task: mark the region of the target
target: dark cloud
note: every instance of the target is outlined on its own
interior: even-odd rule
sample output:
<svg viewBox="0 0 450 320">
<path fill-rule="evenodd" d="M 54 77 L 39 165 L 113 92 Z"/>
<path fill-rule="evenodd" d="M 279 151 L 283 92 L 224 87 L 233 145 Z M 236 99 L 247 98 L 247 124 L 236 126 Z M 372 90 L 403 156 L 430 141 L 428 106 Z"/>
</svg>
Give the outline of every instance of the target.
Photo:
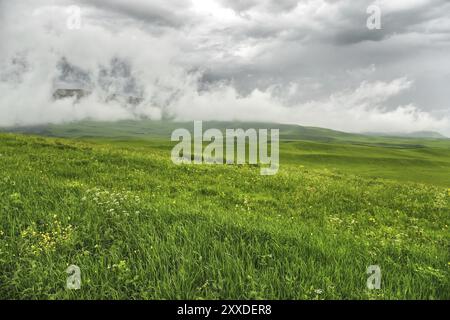
<svg viewBox="0 0 450 320">
<path fill-rule="evenodd" d="M 178 28 L 188 22 L 189 16 L 183 12 L 187 7 L 188 2 L 179 0 L 163 1 L 156 1 L 130 0 L 126 1 L 118 0 L 81 0 L 81 2 L 87 5 L 95 7 L 99 9 L 116 13 L 130 18 L 139 20 L 147 23 L 165 27 L 169 27 Z"/>
<path fill-rule="evenodd" d="M 265 89 L 273 85 L 287 85 L 291 82 L 301 82 L 306 91 L 298 97 L 305 100 L 331 94 L 334 90 L 366 80 L 386 80 L 401 76 L 410 76 L 417 82 L 414 92 L 409 92 L 399 99 L 394 99 L 394 103 L 412 103 L 420 101 L 421 108 L 429 110 L 441 108 L 450 101 L 450 95 L 443 85 L 450 69 L 450 63 L 444 61 L 444 50 L 450 48 L 448 41 L 450 34 L 442 23 L 437 25 L 432 22 L 447 18 L 447 26 L 450 26 L 450 19 L 444 12 L 450 12 L 450 3 L 442 0 L 419 1 L 414 3 L 389 1 L 380 2 L 382 30 L 370 30 L 365 26 L 368 16 L 366 9 L 374 1 L 323 1 L 329 7 L 323 12 L 311 10 L 313 17 L 301 16 L 302 10 L 297 13 L 288 11 L 297 8 L 292 3 L 296 1 L 285 3 L 285 8 L 289 8 L 280 19 L 278 10 L 271 12 L 268 8 L 274 3 L 284 3 L 280 1 L 246 2 L 226 0 L 221 2 L 239 12 L 255 13 L 240 23 L 233 24 L 212 34 L 220 39 L 232 38 L 231 43 L 236 44 L 261 47 L 248 60 L 236 55 L 233 59 L 214 60 L 205 65 L 205 60 L 201 61 L 203 66 L 208 68 L 203 80 L 207 82 L 231 81 L 241 93 L 250 93 L 254 88 Z M 442 65 L 423 65 L 423 61 L 432 61 L 433 57 L 441 61 Z M 377 66 L 371 73 L 357 72 L 373 66 Z M 256 12 L 265 12 L 264 19 L 259 20 Z M 303 5 L 309 1 L 299 1 L 299 6 Z M 305 86 L 305 81 L 315 85 Z M 225 45 L 219 50 L 227 50 Z"/>
<path fill-rule="evenodd" d="M 261 10 L 276 13 L 284 12 L 289 11 L 295 8 L 300 1 L 301 0 L 285 0 L 281 1 L 273 0 L 220 0 L 220 3 L 225 7 L 231 8 L 237 12 L 241 14 L 253 9 Z"/>
<path fill-rule="evenodd" d="M 382 28 L 379 30 L 371 30 L 359 27 L 365 25 L 368 15 L 363 14 L 370 2 L 362 1 L 356 5 L 352 3 L 351 7 L 347 5 L 341 8 L 342 18 L 340 23 L 332 29 L 336 30 L 331 37 L 337 45 L 349 45 L 364 41 L 380 41 L 394 35 L 417 32 L 425 32 L 423 25 L 432 20 L 441 17 L 443 12 L 450 12 L 450 3 L 444 0 L 431 0 L 420 2 L 416 5 L 408 7 L 408 6 L 396 10 L 388 5 L 381 3 L 379 6 L 381 10 L 381 18 Z"/>
</svg>

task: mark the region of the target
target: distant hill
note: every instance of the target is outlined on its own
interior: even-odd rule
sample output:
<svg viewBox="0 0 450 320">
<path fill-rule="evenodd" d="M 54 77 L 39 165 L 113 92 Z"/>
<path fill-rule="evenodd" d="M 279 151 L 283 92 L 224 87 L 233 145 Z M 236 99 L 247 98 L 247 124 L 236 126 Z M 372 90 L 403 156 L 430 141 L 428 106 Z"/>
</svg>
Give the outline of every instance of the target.
<svg viewBox="0 0 450 320">
<path fill-rule="evenodd" d="M 141 119 L 143 120 L 125 120 L 113 122 L 101 121 L 92 121 L 88 120 L 73 122 L 62 124 L 53 124 L 33 126 L 22 126 L 6 128 L 0 128 L 0 131 L 37 134 L 52 136 L 69 137 L 94 137 L 117 138 L 169 138 L 174 130 L 178 128 L 185 128 L 191 131 L 193 130 L 193 121 L 185 122 L 180 122 L 174 121 Z M 252 128 L 257 129 L 279 129 L 281 140 L 303 140 L 323 142 L 330 142 L 338 140 L 353 141 L 358 140 L 358 141 L 367 139 L 365 135 L 349 133 L 322 128 L 296 125 L 259 122 L 223 121 L 203 121 L 203 131 L 212 128 L 216 128 L 222 131 L 240 128 L 246 130 Z"/>
<path fill-rule="evenodd" d="M 420 132 L 408 134 L 397 134 L 370 133 L 362 134 L 348 133 L 329 129 L 296 125 L 258 122 L 224 121 L 203 121 L 203 131 L 212 128 L 216 128 L 224 132 L 226 128 L 233 129 L 241 128 L 245 130 L 250 128 L 259 129 L 279 129 L 281 141 L 308 141 L 328 144 L 333 143 L 338 143 L 389 148 L 421 148 L 425 146 L 447 144 L 448 139 L 439 133 L 431 132 Z M 87 120 L 62 124 L 55 124 L 1 128 L 0 131 L 43 135 L 48 136 L 71 138 L 101 138 L 117 140 L 143 140 L 160 139 L 165 140 L 170 139 L 171 134 L 175 129 L 185 128 L 193 132 L 193 121 L 184 122 L 142 119 L 140 120 L 127 120 L 111 122 Z"/>
<path fill-rule="evenodd" d="M 363 133 L 363 134 L 371 136 L 388 137 L 392 137 L 413 138 L 426 138 L 441 139 L 445 139 L 449 138 L 443 135 L 438 132 L 432 131 L 415 131 L 417 132 L 405 133 L 396 132 L 392 133 L 371 132 L 367 132 Z"/>
<path fill-rule="evenodd" d="M 450 139 L 399 137 L 373 136 L 347 133 L 323 128 L 271 123 L 227 121 L 203 121 L 203 132 L 210 128 L 216 128 L 223 132 L 227 129 L 280 129 L 280 157 L 283 167 L 302 165 L 309 168 L 338 170 L 343 173 L 355 174 L 366 177 L 391 179 L 433 184 L 448 187 L 450 168 Z M 143 148 L 150 151 L 164 152 L 165 156 L 169 157 L 171 147 L 176 143 L 169 140 L 174 129 L 184 128 L 193 133 L 193 122 L 160 121 L 143 119 L 111 122 L 91 121 L 82 121 L 63 124 L 8 128 L 0 129 L 0 131 L 71 139 L 82 142 L 107 143 L 114 147 Z M 0 142 L 9 136 L 0 133 Z"/>
</svg>

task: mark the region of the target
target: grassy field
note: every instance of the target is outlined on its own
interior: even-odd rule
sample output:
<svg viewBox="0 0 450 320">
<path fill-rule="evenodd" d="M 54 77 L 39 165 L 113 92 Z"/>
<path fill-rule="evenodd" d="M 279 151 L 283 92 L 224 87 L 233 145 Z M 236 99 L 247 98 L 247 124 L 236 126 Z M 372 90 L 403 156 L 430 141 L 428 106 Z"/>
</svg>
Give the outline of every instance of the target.
<svg viewBox="0 0 450 320">
<path fill-rule="evenodd" d="M 115 124 L 87 122 L 66 125 L 19 129 L 42 136 L 4 133 L 0 136 L 0 298 L 39 299 L 194 299 L 217 298 L 230 299 L 450 299 L 450 141 L 443 139 L 418 139 L 373 137 L 354 135 L 316 128 L 281 126 L 280 169 L 276 176 L 260 176 L 258 166 L 239 165 L 173 165 L 170 159 L 171 142 L 167 141 L 173 128 L 188 127 L 187 124 L 146 121 L 138 122 L 124 121 Z M 81 267 L 81 290 L 66 290 L 66 269 L 71 263 Z M 366 269 L 370 265 L 379 265 L 382 273 L 381 290 L 368 290 Z M 211 123 L 208 127 L 278 127 L 272 124 Z"/>
</svg>

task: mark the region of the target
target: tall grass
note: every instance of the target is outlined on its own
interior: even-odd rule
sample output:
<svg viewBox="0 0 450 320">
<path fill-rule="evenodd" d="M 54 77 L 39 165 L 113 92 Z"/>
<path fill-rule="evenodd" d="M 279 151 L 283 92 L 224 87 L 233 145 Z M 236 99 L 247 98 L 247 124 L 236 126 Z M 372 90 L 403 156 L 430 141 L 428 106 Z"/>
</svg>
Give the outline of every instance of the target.
<svg viewBox="0 0 450 320">
<path fill-rule="evenodd" d="M 95 140 L 91 142 L 0 134 L 0 297 L 26 299 L 262 299 L 450 299 L 450 257 L 449 250 L 450 190 L 441 186 L 376 179 L 294 164 L 282 166 L 276 176 L 259 176 L 259 168 L 245 165 L 190 165 L 176 166 L 171 163 L 167 145 L 153 146 L 113 144 Z M 81 290 L 66 290 L 66 269 L 71 263 L 81 267 Z M 370 265 L 379 265 L 382 272 L 381 290 L 368 290 L 366 269 Z"/>
</svg>

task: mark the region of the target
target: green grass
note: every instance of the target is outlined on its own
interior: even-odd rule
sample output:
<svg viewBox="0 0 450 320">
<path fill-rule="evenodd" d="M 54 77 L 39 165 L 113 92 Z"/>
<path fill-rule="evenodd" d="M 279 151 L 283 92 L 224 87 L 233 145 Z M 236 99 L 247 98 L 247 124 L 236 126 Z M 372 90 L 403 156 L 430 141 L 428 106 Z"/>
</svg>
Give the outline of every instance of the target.
<svg viewBox="0 0 450 320">
<path fill-rule="evenodd" d="M 224 122 L 210 121 L 203 123 L 204 130 L 210 128 L 218 128 L 223 130 L 227 128 L 279 128 L 282 142 L 280 146 L 281 162 L 282 166 L 297 165 L 304 165 L 309 168 L 324 169 L 329 169 L 342 173 L 355 174 L 363 177 L 393 179 L 398 181 L 426 183 L 446 187 L 450 187 L 450 139 L 430 139 L 396 138 L 381 137 L 351 134 L 327 129 L 268 123 L 244 122 Z M 186 128 L 193 132 L 193 123 L 142 120 L 138 121 L 101 122 L 85 121 L 60 125 L 53 125 L 30 128 L 18 128 L 19 132 L 37 133 L 50 136 L 96 141 L 111 142 L 125 146 L 150 146 L 170 152 L 173 143 L 168 142 L 172 131 L 178 128 Z"/>
<path fill-rule="evenodd" d="M 43 137 L 0 133 L 0 297 L 26 299 L 182 299 L 228 298 L 239 299 L 450 299 L 450 255 L 449 251 L 450 197 L 450 143 L 446 140 L 408 139 L 358 136 L 319 129 L 288 126 L 282 130 L 281 167 L 276 176 L 260 176 L 258 166 L 216 165 L 174 165 L 170 160 L 171 143 L 164 137 L 172 128 L 164 123 L 154 123 L 152 129 L 146 129 L 149 123 L 131 123 L 100 124 L 86 122 L 77 124 L 41 128 L 39 133 L 66 138 Z M 66 290 L 66 269 L 71 263 L 81 268 L 82 286 L 80 290 Z M 380 265 L 382 273 L 382 289 L 369 291 L 366 287 L 368 265 Z"/>
</svg>

